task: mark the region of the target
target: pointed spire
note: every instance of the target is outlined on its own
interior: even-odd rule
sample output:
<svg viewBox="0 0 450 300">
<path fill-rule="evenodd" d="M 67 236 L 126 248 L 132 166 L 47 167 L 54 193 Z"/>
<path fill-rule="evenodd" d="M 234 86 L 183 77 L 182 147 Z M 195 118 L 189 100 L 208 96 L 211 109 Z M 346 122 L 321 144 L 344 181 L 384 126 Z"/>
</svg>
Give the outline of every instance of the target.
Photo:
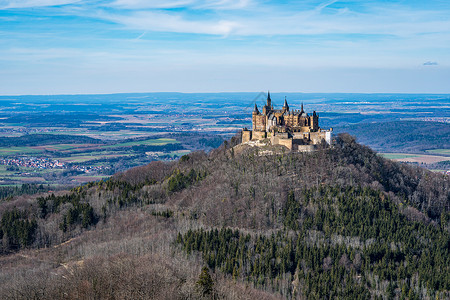
<svg viewBox="0 0 450 300">
<path fill-rule="evenodd" d="M 303 106 L 303 102 L 302 101 L 301 108 L 301 112 L 304 112 Z"/>
<path fill-rule="evenodd" d="M 256 113 L 259 114 L 259 111 L 256 103 L 255 102 L 254 111 L 252 111 Z"/>
<path fill-rule="evenodd" d="M 271 102 L 270 91 L 268 91 L 267 102 L 267 106 L 271 107 Z"/>
<path fill-rule="evenodd" d="M 284 103 L 283 108 L 285 111 L 289 111 L 289 107 L 287 103 L 287 99 L 285 95 L 285 99 Z"/>
</svg>

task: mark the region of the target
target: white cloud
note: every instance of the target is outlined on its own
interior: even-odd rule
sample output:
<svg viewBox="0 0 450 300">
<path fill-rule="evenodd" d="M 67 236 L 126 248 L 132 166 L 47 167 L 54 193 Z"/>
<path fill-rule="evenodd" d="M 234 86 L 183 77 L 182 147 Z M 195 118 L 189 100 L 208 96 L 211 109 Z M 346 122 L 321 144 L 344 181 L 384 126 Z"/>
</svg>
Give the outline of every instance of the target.
<svg viewBox="0 0 450 300">
<path fill-rule="evenodd" d="M 337 0 L 332 0 L 325 2 L 318 5 L 316 9 L 316 10 L 320 10 L 319 11 L 339 1 Z"/>
<path fill-rule="evenodd" d="M 80 0 L 0 0 L 0 9 L 22 8 L 40 7 L 64 5 L 76 3 L 82 1 Z"/>
<path fill-rule="evenodd" d="M 105 6 L 109 6 L 126 9 L 163 9 L 181 7 L 191 5 L 198 1 L 195 0 L 116 0 L 111 3 L 106 3 Z"/>
<path fill-rule="evenodd" d="M 106 3 L 105 5 L 119 8 L 128 9 L 162 9 L 177 8 L 182 7 L 194 9 L 215 9 L 219 10 L 240 9 L 247 7 L 251 2 L 251 0 L 211 0 L 207 1 L 201 0 L 116 0 L 110 3 Z"/>
<path fill-rule="evenodd" d="M 228 35 L 239 28 L 239 23 L 225 20 L 209 21 L 188 20 L 179 15 L 158 12 L 147 11 L 143 12 L 137 12 L 129 15 L 107 14 L 100 15 L 105 19 L 119 23 L 133 29 L 137 29 L 168 32 L 205 34 L 218 35 Z"/>
<path fill-rule="evenodd" d="M 322 14 L 320 10 L 297 11 L 266 13 L 267 8 L 262 8 L 251 14 L 237 14 L 224 12 L 219 15 L 203 15 L 201 19 L 188 13 L 172 12 L 164 12 L 160 10 L 133 11 L 126 13 L 117 12 L 113 13 L 103 12 L 97 16 L 124 25 L 129 28 L 142 30 L 220 35 L 251 36 L 271 35 L 275 36 L 340 34 L 383 35 L 407 37 L 440 32 L 450 36 L 450 30 L 442 30 L 450 27 L 450 18 L 443 18 L 443 12 L 402 12 L 384 11 L 373 14 L 365 13 L 358 13 L 342 10 L 335 14 Z"/>
<path fill-rule="evenodd" d="M 215 1 L 201 1 L 205 3 L 201 4 L 197 4 L 199 8 L 218 9 L 226 10 L 241 9 L 248 7 L 252 4 L 252 0 L 219 0 Z"/>
</svg>

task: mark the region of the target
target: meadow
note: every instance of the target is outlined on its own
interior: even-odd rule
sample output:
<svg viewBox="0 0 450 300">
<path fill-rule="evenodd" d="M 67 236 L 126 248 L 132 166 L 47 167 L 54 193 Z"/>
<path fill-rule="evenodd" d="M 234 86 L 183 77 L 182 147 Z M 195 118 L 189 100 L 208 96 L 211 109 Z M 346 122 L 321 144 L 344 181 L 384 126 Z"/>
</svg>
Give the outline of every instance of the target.
<svg viewBox="0 0 450 300">
<path fill-rule="evenodd" d="M 427 152 L 434 154 L 449 155 L 450 157 L 450 149 L 434 149 L 432 150 L 427 150 Z"/>
</svg>

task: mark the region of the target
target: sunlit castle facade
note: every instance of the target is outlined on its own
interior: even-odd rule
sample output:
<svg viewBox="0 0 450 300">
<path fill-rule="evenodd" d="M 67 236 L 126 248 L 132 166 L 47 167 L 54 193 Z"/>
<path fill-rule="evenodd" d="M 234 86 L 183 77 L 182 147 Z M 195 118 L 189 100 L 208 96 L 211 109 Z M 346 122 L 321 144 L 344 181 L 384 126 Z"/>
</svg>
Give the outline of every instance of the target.
<svg viewBox="0 0 450 300">
<path fill-rule="evenodd" d="M 253 141 L 269 139 L 272 145 L 283 145 L 292 150 L 313 150 L 314 146 L 323 143 L 331 144 L 331 135 L 332 129 L 326 130 L 322 130 L 319 126 L 319 115 L 314 111 L 312 115 L 307 114 L 304 110 L 302 105 L 300 110 L 291 110 L 285 98 L 283 109 L 274 109 L 269 92 L 268 92 L 266 105 L 262 109 L 261 113 L 256 104 L 252 114 L 252 130 L 243 129 L 242 136 L 242 142 L 246 143 Z"/>
</svg>

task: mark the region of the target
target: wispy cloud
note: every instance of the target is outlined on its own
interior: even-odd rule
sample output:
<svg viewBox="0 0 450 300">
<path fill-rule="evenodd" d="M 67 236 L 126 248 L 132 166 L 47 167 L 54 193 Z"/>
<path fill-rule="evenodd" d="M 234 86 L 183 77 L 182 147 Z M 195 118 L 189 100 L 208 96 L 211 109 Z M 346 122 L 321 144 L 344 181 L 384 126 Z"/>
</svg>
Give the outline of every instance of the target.
<svg viewBox="0 0 450 300">
<path fill-rule="evenodd" d="M 204 3 L 201 3 L 197 4 L 197 8 L 210 9 L 231 10 L 242 9 L 250 7 L 253 2 L 250 0 L 218 0 L 214 1 L 201 1 Z"/>
<path fill-rule="evenodd" d="M 107 6 L 125 9 L 164 9 L 182 7 L 190 6 L 196 2 L 195 0 L 115 0 L 115 1 L 104 3 L 105 6 Z"/>
<path fill-rule="evenodd" d="M 329 0 L 331 1 L 324 2 L 319 4 L 316 8 L 316 10 L 320 11 L 321 10 L 339 1 L 337 0 Z"/>
<path fill-rule="evenodd" d="M 124 25 L 129 28 L 134 29 L 165 32 L 184 33 L 220 35 L 228 35 L 239 28 L 239 23 L 225 20 L 208 20 L 204 21 L 196 20 L 188 20 L 179 15 L 160 12 L 144 11 L 125 15 L 119 14 L 103 13 L 99 15 L 101 18 Z"/>
<path fill-rule="evenodd" d="M 247 7 L 251 2 L 251 0 L 211 0 L 207 1 L 197 0 L 116 0 L 110 3 L 105 3 L 106 6 L 108 6 L 126 9 L 162 9 L 179 8 L 202 9 L 217 9 L 224 10 L 241 9 Z"/>
<path fill-rule="evenodd" d="M 252 2 L 245 0 L 198 1 L 194 0 L 164 1 L 119 0 L 105 5 L 112 7 L 122 6 L 131 9 L 127 11 L 98 10 L 97 17 L 121 24 L 131 29 L 141 29 L 152 31 L 175 32 L 241 36 L 282 35 L 364 34 L 371 35 L 395 35 L 401 37 L 408 37 L 439 32 L 444 32 L 450 36 L 450 24 L 449 11 L 430 10 L 418 11 L 406 6 L 400 8 L 387 5 L 383 6 L 368 3 L 364 8 L 359 10 L 349 8 L 335 0 L 324 2 L 307 8 L 287 7 L 283 9 L 262 3 Z M 221 13 L 207 12 L 198 13 L 200 9 L 221 10 Z M 162 10 L 175 7 L 185 8 L 183 10 Z M 330 8 L 335 4 L 340 4 L 339 8 Z M 228 13 L 227 9 L 238 9 Z"/>
<path fill-rule="evenodd" d="M 51 6 L 55 6 L 71 4 L 80 2 L 82 0 L 0 0 L 0 9 L 26 8 L 39 7 Z"/>
<path fill-rule="evenodd" d="M 422 64 L 425 66 L 436 66 L 439 64 L 437 62 L 429 61 L 426 62 Z"/>
</svg>

